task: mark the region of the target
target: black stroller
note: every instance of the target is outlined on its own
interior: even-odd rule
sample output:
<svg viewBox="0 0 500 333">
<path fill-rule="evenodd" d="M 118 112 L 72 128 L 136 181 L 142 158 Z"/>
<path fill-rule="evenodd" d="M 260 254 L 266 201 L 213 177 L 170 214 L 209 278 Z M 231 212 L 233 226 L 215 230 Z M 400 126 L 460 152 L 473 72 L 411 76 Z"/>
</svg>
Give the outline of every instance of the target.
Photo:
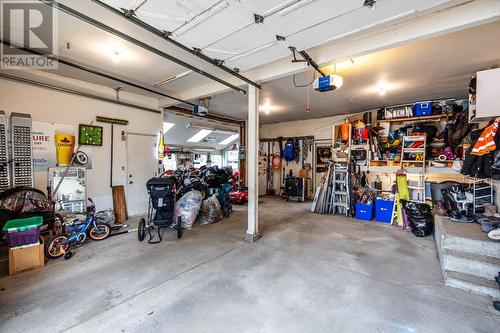
<svg viewBox="0 0 500 333">
<path fill-rule="evenodd" d="M 181 220 L 180 216 L 174 224 L 175 191 L 174 193 L 175 179 L 172 177 L 155 177 L 148 180 L 146 184 L 146 187 L 150 197 L 149 202 L 147 222 L 144 218 L 140 219 L 138 227 L 138 240 L 142 241 L 145 237 L 146 230 L 149 235 L 148 243 L 153 244 L 160 243 L 162 239 L 160 231 L 163 228 L 177 231 L 177 239 L 181 238 Z M 153 241 L 154 235 L 150 232 L 157 227 L 159 241 Z"/>
</svg>

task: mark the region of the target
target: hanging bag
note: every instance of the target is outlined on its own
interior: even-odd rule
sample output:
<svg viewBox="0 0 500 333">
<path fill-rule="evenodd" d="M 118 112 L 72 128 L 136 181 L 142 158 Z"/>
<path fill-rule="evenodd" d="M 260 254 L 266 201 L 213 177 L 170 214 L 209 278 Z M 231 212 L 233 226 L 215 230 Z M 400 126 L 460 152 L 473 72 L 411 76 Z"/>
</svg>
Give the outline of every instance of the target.
<svg viewBox="0 0 500 333">
<path fill-rule="evenodd" d="M 293 140 L 288 140 L 285 145 L 283 154 L 283 158 L 288 162 L 295 160 L 295 144 Z"/>
</svg>

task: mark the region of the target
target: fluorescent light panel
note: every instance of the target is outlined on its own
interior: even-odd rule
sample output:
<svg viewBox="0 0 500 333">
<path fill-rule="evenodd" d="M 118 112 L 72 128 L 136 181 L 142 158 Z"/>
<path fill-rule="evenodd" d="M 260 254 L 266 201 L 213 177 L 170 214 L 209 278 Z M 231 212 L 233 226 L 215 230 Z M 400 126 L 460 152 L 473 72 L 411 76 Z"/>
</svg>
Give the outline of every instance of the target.
<svg viewBox="0 0 500 333">
<path fill-rule="evenodd" d="M 222 134 L 227 134 L 229 135 L 236 134 L 236 131 L 232 129 L 226 128 L 209 127 L 207 126 L 199 125 L 192 123 L 188 123 L 186 127 L 186 128 L 199 129 L 205 129 L 210 130 L 217 133 Z"/>
<path fill-rule="evenodd" d="M 164 122 L 163 123 L 163 133 L 164 133 L 168 132 L 171 128 L 175 126 L 175 124 L 174 123 Z"/>
<path fill-rule="evenodd" d="M 238 138 L 239 138 L 239 134 L 236 134 L 232 135 L 222 141 L 217 144 L 221 145 L 226 145 L 232 142 Z"/>
<path fill-rule="evenodd" d="M 156 87 L 158 87 L 179 79 L 188 75 L 192 72 L 190 69 L 189 71 L 183 72 L 181 73 L 166 79 L 158 82 L 153 85 Z"/>
<path fill-rule="evenodd" d="M 193 150 L 197 151 L 201 151 L 212 152 L 216 150 L 213 148 L 192 148 Z"/>
<path fill-rule="evenodd" d="M 202 129 L 194 135 L 189 139 L 186 141 L 195 143 L 200 141 L 210 134 L 211 132 L 212 134 L 212 130 L 204 129 Z"/>
</svg>

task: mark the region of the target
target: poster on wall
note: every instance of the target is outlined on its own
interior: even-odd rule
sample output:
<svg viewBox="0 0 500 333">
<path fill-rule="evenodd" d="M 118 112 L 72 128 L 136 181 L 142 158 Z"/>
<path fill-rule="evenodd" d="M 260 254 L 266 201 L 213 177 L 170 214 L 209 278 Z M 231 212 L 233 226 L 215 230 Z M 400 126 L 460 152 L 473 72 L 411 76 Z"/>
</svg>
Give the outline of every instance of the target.
<svg viewBox="0 0 500 333">
<path fill-rule="evenodd" d="M 32 125 L 33 147 L 33 159 L 34 171 L 47 171 L 49 168 L 56 167 L 56 152 L 55 135 L 63 133 L 77 135 L 78 131 L 78 127 L 75 125 L 61 124 L 46 122 L 33 121 Z M 87 170 L 92 168 L 91 153 L 91 147 L 80 147 L 79 150 L 85 152 L 89 159 L 89 161 L 86 166 Z"/>
<path fill-rule="evenodd" d="M 327 171 L 328 167 L 328 164 L 331 159 L 332 155 L 332 152 L 330 147 L 317 147 L 316 150 L 316 159 L 317 157 L 316 164 L 316 172 L 319 172 L 318 173 Z"/>
</svg>

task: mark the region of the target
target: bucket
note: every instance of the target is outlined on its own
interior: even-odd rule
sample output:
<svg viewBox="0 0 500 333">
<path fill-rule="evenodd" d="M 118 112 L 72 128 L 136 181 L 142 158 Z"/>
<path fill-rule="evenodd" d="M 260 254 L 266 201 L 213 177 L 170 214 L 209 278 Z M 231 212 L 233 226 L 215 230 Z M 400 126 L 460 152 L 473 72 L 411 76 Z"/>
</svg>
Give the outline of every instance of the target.
<svg viewBox="0 0 500 333">
<path fill-rule="evenodd" d="M 443 196 L 441 190 L 451 188 L 451 186 L 459 184 L 458 182 L 450 181 L 447 181 L 439 183 L 431 182 L 429 183 L 431 187 L 431 195 L 433 203 L 438 202 L 443 202 Z"/>
</svg>

